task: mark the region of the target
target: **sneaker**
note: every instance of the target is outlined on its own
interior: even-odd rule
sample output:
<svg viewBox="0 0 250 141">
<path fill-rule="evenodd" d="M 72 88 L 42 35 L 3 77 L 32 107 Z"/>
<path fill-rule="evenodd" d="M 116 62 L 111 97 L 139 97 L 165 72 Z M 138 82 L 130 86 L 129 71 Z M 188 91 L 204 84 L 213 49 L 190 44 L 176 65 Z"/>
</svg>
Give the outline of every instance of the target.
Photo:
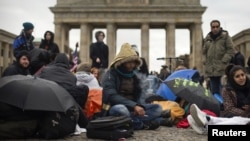
<svg viewBox="0 0 250 141">
<path fill-rule="evenodd" d="M 207 129 L 203 126 L 199 126 L 195 121 L 191 115 L 188 115 L 187 118 L 189 124 L 194 131 L 199 134 L 207 134 Z"/>
<path fill-rule="evenodd" d="M 192 104 L 190 107 L 190 113 L 192 117 L 198 125 L 204 127 L 207 123 L 208 122 L 206 116 L 206 114 L 199 109 L 196 104 Z"/>
<path fill-rule="evenodd" d="M 144 129 L 147 130 L 155 130 L 159 128 L 160 126 L 159 122 L 157 120 L 153 120 L 153 121 L 144 122 Z"/>
</svg>

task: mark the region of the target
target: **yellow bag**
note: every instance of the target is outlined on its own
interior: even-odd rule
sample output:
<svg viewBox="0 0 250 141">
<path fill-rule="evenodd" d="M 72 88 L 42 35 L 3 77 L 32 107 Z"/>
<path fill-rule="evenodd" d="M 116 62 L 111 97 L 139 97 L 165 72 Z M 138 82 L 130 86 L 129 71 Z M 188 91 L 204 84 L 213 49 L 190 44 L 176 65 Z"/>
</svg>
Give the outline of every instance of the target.
<svg viewBox="0 0 250 141">
<path fill-rule="evenodd" d="M 180 106 L 177 102 L 171 101 L 167 101 L 167 100 L 165 101 L 153 101 L 152 103 L 161 105 L 163 111 L 166 110 L 170 110 L 171 112 L 171 117 L 173 121 L 177 119 L 182 119 L 185 113 L 184 109 L 181 107 Z"/>
</svg>

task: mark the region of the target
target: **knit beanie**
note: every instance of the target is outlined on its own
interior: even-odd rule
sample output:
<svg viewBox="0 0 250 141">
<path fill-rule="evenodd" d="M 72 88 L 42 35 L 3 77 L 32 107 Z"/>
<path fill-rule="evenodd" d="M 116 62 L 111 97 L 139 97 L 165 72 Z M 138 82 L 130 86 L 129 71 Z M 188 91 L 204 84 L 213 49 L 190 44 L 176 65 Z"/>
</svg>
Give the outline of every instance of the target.
<svg viewBox="0 0 250 141">
<path fill-rule="evenodd" d="M 27 31 L 31 29 L 34 29 L 34 25 L 33 24 L 29 22 L 24 22 L 26 23 L 23 23 L 24 30 Z"/>
</svg>

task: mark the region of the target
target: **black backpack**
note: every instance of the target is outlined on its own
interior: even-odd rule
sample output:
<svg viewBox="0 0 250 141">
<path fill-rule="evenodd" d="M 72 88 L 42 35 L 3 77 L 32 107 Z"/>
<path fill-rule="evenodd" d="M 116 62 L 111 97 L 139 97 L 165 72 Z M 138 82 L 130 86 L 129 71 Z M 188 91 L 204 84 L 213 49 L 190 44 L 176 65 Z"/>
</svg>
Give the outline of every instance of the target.
<svg viewBox="0 0 250 141">
<path fill-rule="evenodd" d="M 86 134 L 88 138 L 98 139 L 113 140 L 118 140 L 121 138 L 125 138 L 132 137 L 134 129 L 133 128 L 132 120 L 130 117 L 124 116 L 108 116 L 104 117 L 101 117 L 90 121 L 87 126 L 86 129 L 87 129 L 87 133 Z"/>
<path fill-rule="evenodd" d="M 49 139 L 57 139 L 62 138 L 71 134 L 75 132 L 75 130 L 79 117 L 79 111 L 78 107 L 75 106 L 71 108 L 65 113 L 63 112 L 47 112 L 44 117 L 41 118 L 38 125 L 38 135 L 40 138 Z"/>
<path fill-rule="evenodd" d="M 37 131 L 37 128 L 38 122 L 34 115 L 36 114 L 33 112 L 30 113 L 23 110 L 7 104 L 0 102 L 0 140 L 5 139 L 26 139 L 34 137 Z"/>
</svg>

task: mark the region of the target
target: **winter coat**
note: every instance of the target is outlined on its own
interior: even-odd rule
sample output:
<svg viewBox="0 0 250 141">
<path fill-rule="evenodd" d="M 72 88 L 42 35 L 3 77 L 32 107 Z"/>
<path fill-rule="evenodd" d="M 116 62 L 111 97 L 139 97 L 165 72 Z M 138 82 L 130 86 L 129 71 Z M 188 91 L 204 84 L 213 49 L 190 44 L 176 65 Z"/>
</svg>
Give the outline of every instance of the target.
<svg viewBox="0 0 250 141">
<path fill-rule="evenodd" d="M 31 35 L 28 36 L 28 34 L 27 36 L 23 30 L 20 35 L 16 37 L 13 43 L 14 55 L 15 57 L 19 56 L 20 52 L 23 50 L 29 51 L 33 49 L 34 49 L 34 45 L 33 43 L 34 37 Z"/>
<path fill-rule="evenodd" d="M 204 45 L 202 49 L 203 57 L 202 59 L 205 66 L 205 75 L 209 77 L 215 76 L 213 77 L 221 76 L 224 74 L 225 68 L 229 63 L 231 59 L 234 55 L 233 43 L 231 37 L 229 36 L 227 31 L 222 30 L 221 34 L 214 40 L 212 38 L 210 34 L 211 34 L 211 32 L 208 34 L 204 40 Z"/>
<path fill-rule="evenodd" d="M 226 85 L 222 90 L 222 94 L 224 109 L 224 116 L 230 117 L 235 116 L 250 117 L 250 111 L 243 110 L 241 105 L 243 105 L 245 104 L 241 104 L 240 106 L 240 102 L 242 103 L 242 102 L 244 103 L 245 100 L 250 99 L 250 87 L 248 84 L 248 97 L 246 94 L 246 98 L 243 98 L 244 101 L 238 102 L 237 97 L 236 89 L 229 85 L 228 86 L 228 81 Z M 246 81 L 250 82 L 249 78 L 247 78 L 248 80 Z"/>
<path fill-rule="evenodd" d="M 106 68 L 108 67 L 109 59 L 109 49 L 107 45 L 102 42 L 95 42 L 97 43 L 92 43 L 90 47 L 90 57 L 92 60 L 92 67 L 101 68 Z M 100 59 L 100 63 L 97 63 L 96 60 L 98 58 Z"/>
<path fill-rule="evenodd" d="M 7 76 L 15 75 L 19 74 L 22 75 L 26 75 L 30 74 L 29 72 L 29 68 L 23 68 L 18 62 L 14 61 L 12 65 L 11 65 L 5 69 L 2 75 L 2 77 Z"/>
<path fill-rule="evenodd" d="M 93 74 L 87 72 L 81 71 L 78 72 L 77 71 L 75 75 L 77 79 L 77 83 L 75 83 L 79 86 L 80 85 L 86 85 L 90 88 L 101 88 L 97 80 Z"/>
<path fill-rule="evenodd" d="M 66 55 L 62 53 L 59 53 L 55 59 L 54 62 L 54 64 L 49 65 L 43 68 L 41 72 L 38 76 L 45 79 L 53 81 L 57 83 L 67 90 L 69 90 L 73 88 L 71 87 L 76 87 L 76 82 L 77 80 L 74 74 L 71 73 L 69 69 L 69 61 Z"/>
<path fill-rule="evenodd" d="M 243 67 L 245 67 L 245 57 L 240 53 L 242 52 L 237 52 L 234 56 L 231 61 L 232 64 L 239 65 Z"/>
<path fill-rule="evenodd" d="M 130 77 L 127 73 L 123 75 L 117 69 L 122 66 L 123 63 L 131 61 L 135 61 L 136 63 L 136 68 L 139 68 L 142 63 L 140 58 L 139 58 L 134 50 L 132 50 L 131 46 L 128 44 L 124 44 L 121 48 L 121 50 L 118 55 L 114 58 L 110 66 L 109 65 L 109 69 L 105 74 L 102 80 L 103 88 L 103 104 L 112 106 L 118 104 L 122 104 L 126 106 L 129 110 L 133 110 L 134 106 L 135 106 L 141 103 L 137 102 L 139 101 L 141 94 L 140 80 L 139 80 L 135 74 L 138 72 L 133 71 L 133 72 L 128 74 L 133 74 Z M 120 93 L 121 83 L 122 85 L 122 80 L 127 78 L 129 77 L 129 79 L 133 79 L 133 83 L 134 89 L 132 90 L 133 92 L 133 99 L 135 99 L 136 100 L 132 100 L 126 97 Z"/>
<path fill-rule="evenodd" d="M 50 55 L 54 55 L 60 52 L 59 49 L 58 45 L 54 42 L 54 33 L 50 32 L 51 31 L 46 31 L 44 35 L 44 40 L 43 38 L 39 47 L 40 48 L 47 50 L 50 54 Z M 49 32 L 51 36 L 51 40 L 50 41 L 46 40 L 46 33 Z"/>
<path fill-rule="evenodd" d="M 30 51 L 31 58 L 30 65 L 30 71 L 31 75 L 35 74 L 40 68 L 48 64 L 49 64 L 50 60 L 50 58 L 49 54 L 46 50 L 38 48 L 34 48 L 34 49 Z"/>
</svg>

